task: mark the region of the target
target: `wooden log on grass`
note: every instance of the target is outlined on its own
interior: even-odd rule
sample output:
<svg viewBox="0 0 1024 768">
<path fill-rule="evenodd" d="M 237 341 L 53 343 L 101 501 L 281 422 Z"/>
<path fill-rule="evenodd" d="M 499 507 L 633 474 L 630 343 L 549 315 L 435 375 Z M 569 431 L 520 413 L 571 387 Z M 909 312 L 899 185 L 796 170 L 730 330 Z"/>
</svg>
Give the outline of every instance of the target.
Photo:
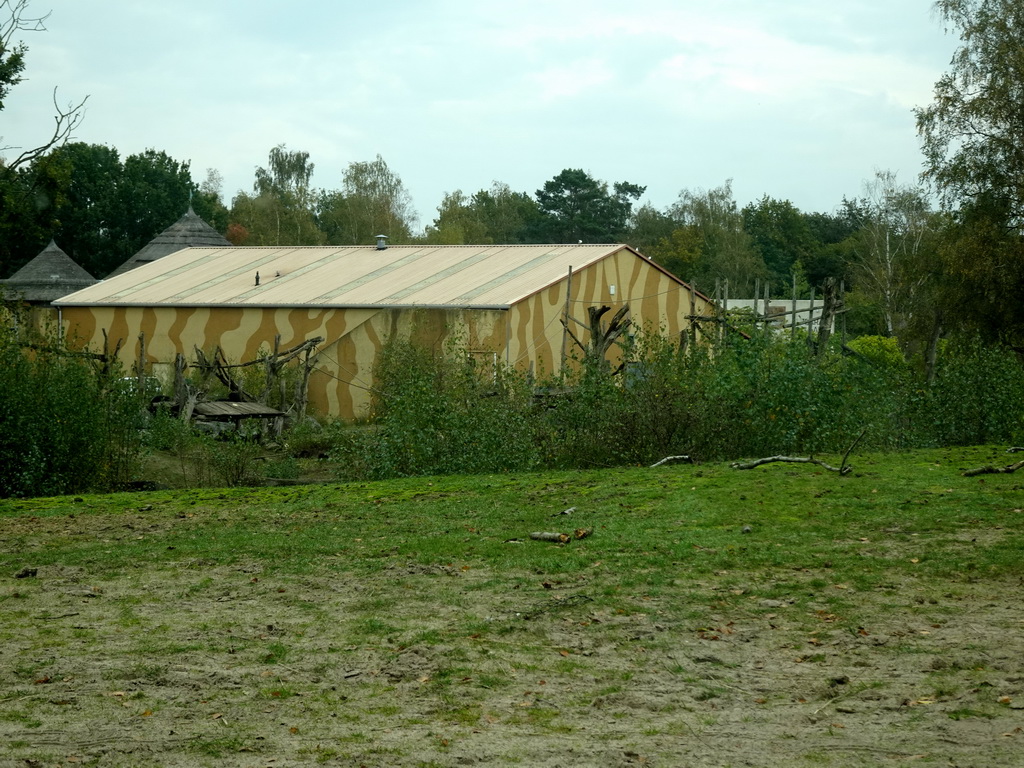
<svg viewBox="0 0 1024 768">
<path fill-rule="evenodd" d="M 770 463 L 776 462 L 799 463 L 808 463 L 820 466 L 830 471 L 836 472 L 844 475 L 848 473 L 852 470 L 852 466 L 835 467 L 813 457 L 795 457 L 778 455 L 778 456 L 766 457 L 747 462 L 735 462 L 730 465 L 733 469 L 745 470 L 750 469 Z"/>
<path fill-rule="evenodd" d="M 571 534 L 556 532 L 538 531 L 529 534 L 530 539 L 562 544 L 567 543 L 574 538 L 578 540 L 589 537 L 593 532 L 593 528 L 580 528 L 575 530 Z"/>
<path fill-rule="evenodd" d="M 986 474 L 1008 474 L 1013 473 L 1024 466 L 1024 461 L 1022 461 L 1002 467 L 996 467 L 991 465 L 969 470 L 963 472 L 963 477 L 971 477 Z"/>
<path fill-rule="evenodd" d="M 569 541 L 571 537 L 567 534 L 556 532 L 539 531 L 530 533 L 529 537 L 534 540 L 551 542 L 556 543 L 565 543 Z"/>
<path fill-rule="evenodd" d="M 844 476 L 852 472 L 853 467 L 847 463 L 850 454 L 859 443 L 867 432 L 867 428 L 865 428 L 847 450 L 844 455 L 840 467 L 834 467 L 812 456 L 806 457 L 775 456 L 758 459 L 748 462 L 735 462 L 730 465 L 732 468 L 741 470 L 752 469 L 762 465 L 775 462 L 804 463 L 814 464 Z"/>
</svg>

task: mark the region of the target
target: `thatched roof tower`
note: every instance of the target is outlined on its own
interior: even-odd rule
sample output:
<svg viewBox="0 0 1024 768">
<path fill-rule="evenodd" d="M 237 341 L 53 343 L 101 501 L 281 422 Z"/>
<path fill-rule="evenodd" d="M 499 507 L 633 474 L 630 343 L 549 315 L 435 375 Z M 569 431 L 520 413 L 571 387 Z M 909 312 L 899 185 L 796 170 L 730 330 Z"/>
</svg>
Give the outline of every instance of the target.
<svg viewBox="0 0 1024 768">
<path fill-rule="evenodd" d="M 156 237 L 108 276 L 115 276 L 188 247 L 231 247 L 231 243 L 195 213 L 190 205 L 187 213 Z"/>
<path fill-rule="evenodd" d="M 34 305 L 49 305 L 52 301 L 89 286 L 98 282 L 87 271 L 75 262 L 52 240 L 45 249 L 8 279 L 0 281 L 3 286 L 18 299 Z"/>
</svg>

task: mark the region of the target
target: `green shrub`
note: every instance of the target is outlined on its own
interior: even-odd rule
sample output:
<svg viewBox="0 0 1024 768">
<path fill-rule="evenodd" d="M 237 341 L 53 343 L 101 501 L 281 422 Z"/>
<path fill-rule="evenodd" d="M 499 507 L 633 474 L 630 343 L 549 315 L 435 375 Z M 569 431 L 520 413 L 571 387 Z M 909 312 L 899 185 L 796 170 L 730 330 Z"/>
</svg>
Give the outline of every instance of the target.
<svg viewBox="0 0 1024 768">
<path fill-rule="evenodd" d="M 644 330 L 626 343 L 624 368 L 614 376 L 603 366 L 575 360 L 564 374 L 533 384 L 514 370 L 477 366 L 469 355 L 453 346 L 444 354 L 403 341 L 389 341 L 376 364 L 372 420 L 367 424 L 304 421 L 285 436 L 288 457 L 329 455 L 341 479 L 350 480 L 431 474 L 502 472 L 546 468 L 581 468 L 652 463 L 666 456 L 687 454 L 702 462 L 784 454 L 844 453 L 856 439 L 862 449 L 902 450 L 916 447 L 1010 440 L 1024 435 L 1024 370 L 1013 353 L 968 341 L 943 345 L 934 384 L 929 387 L 890 340 L 874 336 L 850 342 L 857 355 L 845 354 L 836 343 L 822 355 L 815 355 L 804 340 L 758 332 L 681 350 L 658 333 Z M 298 471 L 293 457 L 259 468 L 257 445 L 243 440 L 219 441 L 195 434 L 187 425 L 155 417 L 150 426 L 150 441 L 176 450 L 197 484 L 257 482 L 261 473 L 288 478 Z"/>
<path fill-rule="evenodd" d="M 0 329 L 0 496 L 32 496 L 64 494 L 92 489 L 113 489 L 134 478 L 140 459 L 139 428 L 142 422 L 143 405 L 132 392 L 120 386 L 120 373 L 114 365 L 103 371 L 86 357 L 69 352 L 55 332 L 33 333 L 14 322 L 3 322 Z"/>
<path fill-rule="evenodd" d="M 261 474 L 268 478 L 283 479 L 292 480 L 298 478 L 300 474 L 300 469 L 298 461 L 292 456 L 288 455 L 284 455 L 266 461 L 263 466 Z"/>
<path fill-rule="evenodd" d="M 308 417 L 290 427 L 285 436 L 285 446 L 290 456 L 297 458 L 317 458 L 330 452 L 333 447 L 333 435 L 327 424 L 323 425 L 314 419 Z"/>
<path fill-rule="evenodd" d="M 1013 442 L 1024 433 L 1024 370 L 1015 352 L 1000 346 L 985 346 L 976 338 L 958 340 L 945 346 L 938 360 L 934 385 L 920 396 L 916 405 L 918 419 L 933 445 L 972 445 L 993 442 Z"/>
<path fill-rule="evenodd" d="M 375 428 L 360 439 L 367 452 L 367 471 L 372 478 L 428 474 L 496 472 L 531 468 L 538 465 L 538 452 L 532 433 L 532 394 L 523 377 L 502 368 L 478 367 L 468 355 L 454 348 L 444 355 L 401 340 L 393 340 L 384 346 L 376 366 L 373 411 Z"/>
<path fill-rule="evenodd" d="M 259 485 L 263 478 L 263 472 L 257 460 L 262 454 L 263 450 L 259 443 L 243 433 L 231 432 L 226 439 L 213 442 L 206 446 L 207 459 L 218 477 L 229 487 L 252 485 Z"/>
</svg>

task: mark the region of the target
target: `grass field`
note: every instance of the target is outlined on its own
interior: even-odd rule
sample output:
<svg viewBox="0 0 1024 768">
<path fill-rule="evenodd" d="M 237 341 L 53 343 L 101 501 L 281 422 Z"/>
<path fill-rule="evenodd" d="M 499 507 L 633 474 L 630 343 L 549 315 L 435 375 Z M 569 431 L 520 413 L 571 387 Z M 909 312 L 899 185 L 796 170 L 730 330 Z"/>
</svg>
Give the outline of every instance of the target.
<svg viewBox="0 0 1024 768">
<path fill-rule="evenodd" d="M 1024 760 L 1024 478 L 1010 474 L 963 478 L 965 468 L 1011 462 L 997 447 L 853 457 L 855 471 L 845 478 L 810 465 L 774 464 L 743 472 L 723 464 L 516 475 L 430 478 L 374 483 L 84 496 L 0 501 L 0 766 L 463 766 L 861 766 L 896 765 L 1019 766 Z M 592 535 L 563 545 L 531 540 L 530 532 L 592 529 Z"/>
</svg>

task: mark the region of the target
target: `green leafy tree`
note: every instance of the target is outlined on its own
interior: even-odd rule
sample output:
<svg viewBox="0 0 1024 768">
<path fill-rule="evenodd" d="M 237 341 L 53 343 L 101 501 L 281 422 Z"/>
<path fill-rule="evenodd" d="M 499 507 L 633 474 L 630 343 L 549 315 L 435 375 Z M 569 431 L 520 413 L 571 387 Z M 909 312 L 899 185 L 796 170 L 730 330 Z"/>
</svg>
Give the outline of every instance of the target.
<svg viewBox="0 0 1024 768">
<path fill-rule="evenodd" d="M 198 191 L 193 193 L 192 206 L 196 214 L 219 232 L 226 232 L 230 222 L 230 211 L 225 205 L 223 199 L 223 177 L 216 168 L 208 168 L 206 177 L 199 187 Z"/>
<path fill-rule="evenodd" d="M 486 225 L 478 219 L 471 200 L 460 189 L 453 192 L 445 193 L 442 203 L 438 207 L 438 215 L 433 224 L 427 227 L 426 238 L 428 243 L 449 245 L 470 243 L 485 244 L 492 242 L 487 232 Z"/>
<path fill-rule="evenodd" d="M 1017 0 L 938 0 L 935 6 L 948 28 L 960 38 L 960 45 L 952 59 L 949 71 L 935 84 L 933 103 L 915 111 L 925 157 L 925 175 L 940 192 L 943 207 L 957 216 L 952 241 L 945 251 L 947 303 L 957 306 L 957 319 L 992 338 L 1012 338 L 1017 344 L 1024 335 L 1024 307 L 1018 299 L 1024 292 L 1024 244 L 1021 239 L 1024 222 L 1024 61 L 1024 6 Z"/>
<path fill-rule="evenodd" d="M 667 236 L 663 236 L 652 246 L 647 254 L 657 263 L 681 279 L 692 281 L 697 281 L 706 276 L 701 272 L 704 260 L 704 238 L 700 227 L 695 224 L 676 225 Z M 708 283 L 701 281 L 702 288 L 707 289 Z"/>
<path fill-rule="evenodd" d="M 13 43 L 13 36 L 20 30 L 41 26 L 42 19 L 25 19 L 23 13 L 28 3 L 23 2 L 11 4 L 10 0 L 5 0 L 0 11 L 9 11 L 9 17 L 0 26 L 0 111 L 4 106 L 4 102 L 12 87 L 21 82 L 25 64 L 24 57 L 27 49 L 24 43 Z"/>
<path fill-rule="evenodd" d="M 189 162 L 179 162 L 162 151 L 149 149 L 125 158 L 114 210 L 128 214 L 116 224 L 122 233 L 124 260 L 134 254 L 156 235 L 183 215 L 198 188 L 191 178 Z"/>
<path fill-rule="evenodd" d="M 322 193 L 317 206 L 317 221 L 331 244 L 372 244 L 378 234 L 386 235 L 391 243 L 397 244 L 410 242 L 417 218 L 411 198 L 399 175 L 390 169 L 379 153 L 373 161 L 351 162 L 342 175 L 342 189 Z"/>
<path fill-rule="evenodd" d="M 939 273 L 938 254 L 941 220 L 929 207 L 925 193 L 920 188 L 898 184 L 893 172 L 878 172 L 874 180 L 865 185 L 866 195 L 860 203 L 862 227 L 852 240 L 851 272 L 857 292 L 868 300 L 864 303 L 874 308 L 881 324 L 879 331 L 884 335 L 906 337 L 909 326 L 920 321 L 919 315 L 932 311 L 931 302 L 934 298 L 933 286 Z"/>
<path fill-rule="evenodd" d="M 310 184 L 315 165 L 309 161 L 309 153 L 301 151 L 289 151 L 283 144 L 270 149 L 267 167 L 256 168 L 253 194 L 240 193 L 234 198 L 230 218 L 238 245 L 287 245 L 296 246 L 321 244 L 327 239 L 317 224 L 315 205 L 317 194 Z"/>
<path fill-rule="evenodd" d="M 55 149 L 31 164 L 31 182 L 38 215 L 47 239 L 52 236 L 70 256 L 92 274 L 102 278 L 129 258 L 185 212 L 197 187 L 192 181 L 188 163 L 176 161 L 164 152 L 151 149 L 130 156 L 122 163 L 116 149 L 103 145 L 74 142 Z M 45 245 L 45 239 L 36 245 L 36 252 Z"/>
<path fill-rule="evenodd" d="M 581 169 L 565 169 L 536 192 L 536 197 L 541 216 L 537 223 L 538 239 L 554 243 L 607 243 L 620 241 L 628 230 L 633 203 L 642 196 L 646 188 L 627 182 L 616 182 L 610 192 L 606 182 L 597 180 Z"/>
<path fill-rule="evenodd" d="M 934 4 L 949 29 L 960 37 L 961 44 L 953 56 L 950 70 L 935 84 L 933 104 L 916 110 L 917 125 L 922 141 L 926 164 L 926 174 L 937 186 L 947 207 L 953 208 L 991 196 L 1004 201 L 1008 223 L 1018 228 L 1024 218 L 1024 109 L 1024 8 L 1020 0 L 939 0 Z"/>
<path fill-rule="evenodd" d="M 18 220 L 5 223 L 21 234 L 19 258 L 22 264 L 35 256 L 51 237 L 77 262 L 93 275 L 103 278 L 180 217 L 193 201 L 200 216 L 209 213 L 212 201 L 199 194 L 191 178 L 188 163 L 176 161 L 164 152 L 151 149 L 130 156 L 122 163 L 116 149 L 103 145 L 71 142 L 35 159 L 29 166 L 16 172 L 21 195 L 29 200 L 12 214 Z"/>
<path fill-rule="evenodd" d="M 534 198 L 527 193 L 513 191 L 507 184 L 495 181 L 489 189 L 479 191 L 473 195 L 472 205 L 477 217 L 485 226 L 491 242 L 499 244 L 512 244 L 529 242 L 529 233 L 535 229 L 541 213 Z"/>
<path fill-rule="evenodd" d="M 800 263 L 809 284 L 815 286 L 821 285 L 827 277 L 842 278 L 847 277 L 847 266 L 851 257 L 850 239 L 859 229 L 862 222 L 859 211 L 854 203 L 845 199 L 835 213 L 812 212 L 803 214 L 809 232 L 814 244 L 812 251 Z"/>
<path fill-rule="evenodd" d="M 693 271 L 683 279 L 693 280 L 702 286 L 714 285 L 716 280 L 728 280 L 730 296 L 752 296 L 757 279 L 766 277 L 768 273 L 764 261 L 754 247 L 749 235 L 744 231 L 742 216 L 733 197 L 730 179 L 720 187 L 709 190 L 683 190 L 677 201 L 670 209 L 670 214 L 678 226 L 691 232 L 681 239 L 687 250 L 687 255 L 662 252 L 661 259 L 680 258 Z"/>
<path fill-rule="evenodd" d="M 778 200 L 765 195 L 758 202 L 747 205 L 742 211 L 743 229 L 750 237 L 753 246 L 760 254 L 769 272 L 769 278 L 776 291 L 785 295 L 793 277 L 795 264 L 805 264 L 811 261 L 816 246 L 808 221 L 800 211 L 788 200 Z"/>
<path fill-rule="evenodd" d="M 632 218 L 626 240 L 631 245 L 644 254 L 653 257 L 658 248 L 659 242 L 666 241 L 671 238 L 676 225 L 671 216 L 667 213 L 657 210 L 650 203 L 646 203 L 635 212 Z"/>
<path fill-rule="evenodd" d="M 117 150 L 109 146 L 74 142 L 56 149 L 33 163 L 32 171 L 38 179 L 52 179 L 50 194 L 39 198 L 44 225 L 66 253 L 95 277 L 103 277 L 131 256 L 124 233 L 117 221 L 131 217 L 127 212 L 119 210 L 119 190 L 123 175 L 123 167 Z"/>
<path fill-rule="evenodd" d="M 442 244 L 511 244 L 527 242 L 531 231 L 536 228 L 539 214 L 536 202 L 526 193 L 514 192 L 506 183 L 494 182 L 490 189 L 483 189 L 468 197 L 460 190 L 447 194 L 438 209 L 438 216 L 426 231 L 427 242 Z"/>
<path fill-rule="evenodd" d="M 943 291 L 945 305 L 957 308 L 949 319 L 951 330 L 960 328 L 979 333 L 988 341 L 1001 341 L 1019 348 L 1024 344 L 1024 307 L 1019 299 L 1024 293 L 1024 244 L 1019 236 L 1007 230 L 1008 211 L 1004 201 L 983 196 L 957 212 L 942 247 Z"/>
</svg>

